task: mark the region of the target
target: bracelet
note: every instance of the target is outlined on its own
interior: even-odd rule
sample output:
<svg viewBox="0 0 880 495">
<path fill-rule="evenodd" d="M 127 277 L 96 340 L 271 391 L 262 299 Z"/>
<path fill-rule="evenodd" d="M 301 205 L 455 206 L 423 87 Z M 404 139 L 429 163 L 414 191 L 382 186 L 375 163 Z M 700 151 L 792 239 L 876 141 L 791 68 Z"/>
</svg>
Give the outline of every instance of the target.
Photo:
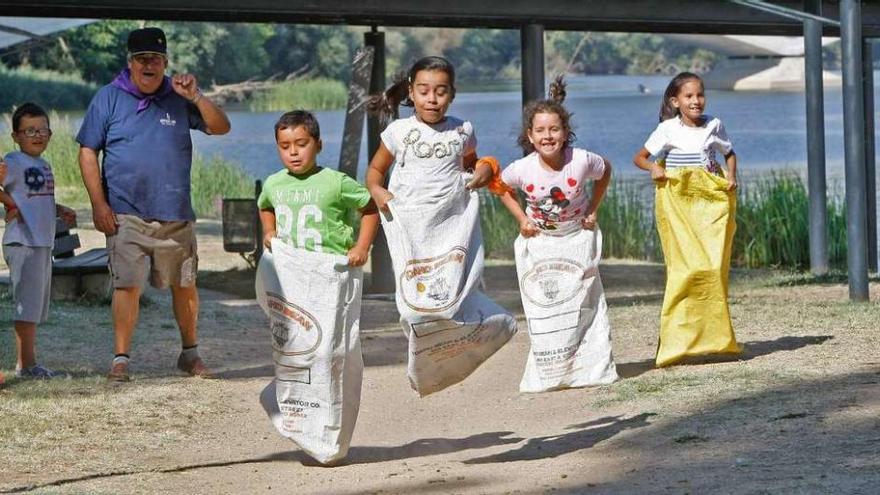
<svg viewBox="0 0 880 495">
<path fill-rule="evenodd" d="M 200 89 L 197 89 L 196 95 L 193 99 L 189 100 L 190 103 L 196 105 L 202 97 L 202 93 Z"/>
</svg>

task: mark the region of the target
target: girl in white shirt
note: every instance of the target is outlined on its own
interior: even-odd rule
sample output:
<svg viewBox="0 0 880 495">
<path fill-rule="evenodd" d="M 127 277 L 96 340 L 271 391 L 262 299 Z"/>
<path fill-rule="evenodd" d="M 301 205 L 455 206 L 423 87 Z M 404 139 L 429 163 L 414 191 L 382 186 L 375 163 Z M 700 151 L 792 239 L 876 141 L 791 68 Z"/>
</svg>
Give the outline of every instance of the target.
<svg viewBox="0 0 880 495">
<path fill-rule="evenodd" d="M 657 226 L 666 264 L 667 280 L 660 327 L 660 338 L 656 358 L 657 367 L 678 363 L 690 357 L 717 354 L 738 354 L 741 350 L 735 339 L 727 303 L 729 267 L 735 224 L 737 159 L 720 119 L 704 114 L 706 102 L 703 83 L 700 77 L 692 73 L 683 72 L 674 77 L 666 89 L 660 110 L 660 123 L 633 159 L 636 166 L 649 172 L 656 185 L 655 206 Z M 724 158 L 727 170 L 722 169 L 717 160 L 718 153 Z"/>
<path fill-rule="evenodd" d="M 471 123 L 446 114 L 455 94 L 453 65 L 441 57 L 426 57 L 417 61 L 404 77 L 400 77 L 383 93 L 371 99 L 369 109 L 385 117 L 395 114 L 399 104 L 415 107 L 411 117 L 394 120 L 381 134 L 381 143 L 371 161 L 366 176 L 366 184 L 380 211 L 396 278 L 396 300 L 403 328 L 409 339 L 408 375 L 412 386 L 422 396 L 435 392 L 462 380 L 506 342 L 516 331 L 516 319 L 476 289 L 483 268 L 483 252 L 479 220 L 479 198 L 472 190 L 499 182 L 497 160 L 477 157 L 474 129 Z M 385 178 L 390 172 L 390 179 L 386 189 Z"/>
<path fill-rule="evenodd" d="M 704 114 L 706 103 L 702 79 L 694 73 L 682 72 L 673 78 L 666 89 L 661 105 L 659 118 L 660 123 L 648 139 L 644 146 L 634 157 L 634 162 L 638 167 L 650 172 L 654 181 L 663 181 L 666 177 L 666 169 L 674 167 L 686 167 L 690 166 L 703 167 L 710 173 L 726 177 L 729 191 L 737 188 L 736 171 L 736 155 L 722 123 L 718 118 Z M 721 153 L 727 166 L 727 174 L 723 172 L 716 159 L 716 151 Z M 648 159 L 652 156 L 658 160 L 652 162 Z"/>
<path fill-rule="evenodd" d="M 462 171 L 473 170 L 473 178 L 465 184 L 468 190 L 486 186 L 493 176 L 494 168 L 486 161 L 477 160 L 476 138 L 471 122 L 445 115 L 455 96 L 454 69 L 451 63 L 440 57 L 425 57 L 416 62 L 404 77 L 398 77 L 388 89 L 370 101 L 370 110 L 386 120 L 397 113 L 398 105 L 414 107 L 414 115 L 392 121 L 381 135 L 381 142 L 370 163 L 366 176 L 366 185 L 380 210 L 387 211 L 387 202 L 393 198 L 407 203 L 434 202 L 463 192 L 461 177 Z M 395 165 L 386 190 L 384 180 L 392 165 Z"/>
<path fill-rule="evenodd" d="M 598 154 L 572 146 L 575 136 L 571 129 L 569 112 L 562 104 L 565 97 L 565 86 L 561 76 L 550 86 L 550 99 L 530 103 L 523 111 L 523 131 L 517 141 L 527 155 L 511 164 L 502 171 L 501 178 L 504 184 L 521 191 L 526 200 L 526 212 L 522 209 L 513 190 L 501 197 L 502 202 L 519 222 L 521 235 L 531 237 L 543 231 L 567 230 L 571 225 L 594 230 L 597 220 L 597 212 L 611 179 L 611 163 Z M 588 181 L 593 181 L 591 196 L 587 192 Z"/>
<path fill-rule="evenodd" d="M 618 378 L 612 355 L 607 306 L 598 268 L 601 258 L 601 233 L 597 225 L 597 212 L 611 179 L 611 164 L 602 156 L 572 145 L 575 137 L 570 124 L 571 115 L 564 106 L 565 86 L 561 76 L 551 84 L 549 99 L 529 103 L 523 111 L 523 129 L 518 142 L 527 155 L 506 167 L 502 173 L 502 182 L 513 189 L 502 196 L 501 201 L 519 222 L 520 234 L 514 246 L 519 285 L 531 343 L 520 388 L 520 392 L 538 392 L 611 383 Z M 517 198 L 518 191 L 525 197 L 526 211 L 521 208 Z"/>
</svg>

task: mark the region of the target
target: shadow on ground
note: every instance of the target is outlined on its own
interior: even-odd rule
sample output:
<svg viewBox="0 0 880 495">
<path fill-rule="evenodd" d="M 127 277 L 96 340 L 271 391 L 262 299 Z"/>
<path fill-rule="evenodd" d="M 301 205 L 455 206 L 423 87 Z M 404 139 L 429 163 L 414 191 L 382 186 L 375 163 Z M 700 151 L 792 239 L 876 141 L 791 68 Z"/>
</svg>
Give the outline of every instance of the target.
<svg viewBox="0 0 880 495">
<path fill-rule="evenodd" d="M 832 335 L 820 335 L 816 336 L 785 336 L 773 340 L 744 342 L 744 351 L 740 359 L 743 360 L 748 360 L 778 352 L 795 350 L 812 345 L 821 345 L 834 338 Z"/>
<path fill-rule="evenodd" d="M 568 426 L 566 430 L 574 430 L 564 434 L 540 437 L 530 439 L 523 445 L 515 449 L 503 453 L 475 458 L 464 461 L 465 464 L 481 464 L 520 461 L 527 461 L 552 458 L 589 448 L 622 432 L 631 429 L 642 428 L 650 425 L 649 418 L 656 415 L 653 413 L 644 413 L 628 418 L 614 416 L 601 418 L 584 423 Z"/>
<path fill-rule="evenodd" d="M 514 432 L 501 431 L 482 433 L 460 438 L 429 438 L 421 439 L 399 446 L 368 446 L 351 448 L 345 460 L 335 466 L 367 464 L 447 454 L 468 450 L 481 449 L 522 442 L 524 438 L 511 436 Z M 182 465 L 168 468 L 141 470 L 133 469 L 91 474 L 78 477 L 61 479 L 46 483 L 6 488 L 1 493 L 13 493 L 43 488 L 58 487 L 84 481 L 149 473 L 181 473 L 208 468 L 224 467 L 248 464 L 257 464 L 281 462 L 296 462 L 313 467 L 324 467 L 299 449 L 291 442 L 291 450 L 260 457 Z"/>
<path fill-rule="evenodd" d="M 880 423 L 877 419 L 880 402 L 880 365 L 871 369 L 829 379 L 805 380 L 756 393 L 741 395 L 709 406 L 696 413 L 668 421 L 652 422 L 649 428 L 640 429 L 638 442 L 630 451 L 626 445 L 614 453 L 623 457 L 636 456 L 638 461 L 620 477 L 604 483 L 592 483 L 560 489 L 559 493 L 641 493 L 670 491 L 674 493 L 787 493 L 875 493 L 880 483 L 880 451 L 876 447 L 880 437 Z M 483 462 L 529 459 L 544 453 L 536 448 L 548 442 L 542 439 L 531 439 L 524 447 L 505 454 L 477 459 Z M 603 434 L 601 430 L 592 437 L 589 429 L 575 434 L 577 442 L 596 443 Z M 613 423 L 605 428 L 620 428 L 619 423 Z M 638 416 L 627 421 L 642 421 Z M 645 426 L 635 422 L 632 427 Z M 778 338 L 775 349 L 780 351 Z"/>
</svg>

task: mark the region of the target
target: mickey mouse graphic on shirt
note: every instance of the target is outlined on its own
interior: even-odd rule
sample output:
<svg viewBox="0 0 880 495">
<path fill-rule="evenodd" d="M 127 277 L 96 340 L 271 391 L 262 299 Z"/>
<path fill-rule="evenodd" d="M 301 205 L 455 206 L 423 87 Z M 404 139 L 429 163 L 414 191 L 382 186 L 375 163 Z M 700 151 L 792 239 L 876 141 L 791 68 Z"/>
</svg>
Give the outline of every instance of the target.
<svg viewBox="0 0 880 495">
<path fill-rule="evenodd" d="M 532 208 L 533 218 L 540 228 L 544 230 L 557 230 L 557 223 L 563 220 L 562 215 L 563 211 L 570 203 L 569 199 L 566 197 L 561 188 L 555 186 L 550 189 L 549 195 L 543 197 L 535 201 L 530 205 Z"/>
</svg>

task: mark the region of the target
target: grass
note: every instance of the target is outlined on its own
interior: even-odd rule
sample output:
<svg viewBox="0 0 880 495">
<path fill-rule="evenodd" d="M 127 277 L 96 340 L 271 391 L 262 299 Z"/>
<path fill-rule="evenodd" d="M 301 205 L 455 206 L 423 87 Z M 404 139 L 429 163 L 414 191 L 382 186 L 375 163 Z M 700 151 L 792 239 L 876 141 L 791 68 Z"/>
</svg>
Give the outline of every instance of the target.
<svg viewBox="0 0 880 495">
<path fill-rule="evenodd" d="M 215 157 L 208 159 L 194 155 L 191 174 L 192 182 L 192 203 L 198 217 L 206 218 L 219 218 L 221 211 L 221 197 L 252 197 L 254 189 L 253 180 L 238 164 Z M 69 118 L 52 111 L 50 115 L 50 121 L 53 132 L 52 139 L 43 157 L 50 163 L 55 177 L 56 202 L 79 209 L 90 209 L 89 197 L 82 182 L 78 161 L 79 145 L 75 140 L 77 130 Z M 7 133 L 0 137 L 0 149 L 9 150 L 16 149 L 12 139 Z M 7 129 L 11 129 L 11 114 L 5 114 L 3 118 Z"/>
<path fill-rule="evenodd" d="M 300 79 L 281 83 L 272 89 L 258 94 L 250 100 L 249 107 L 251 111 L 271 112 L 282 112 L 300 108 L 311 110 L 327 110 L 344 108 L 347 104 L 348 94 L 346 87 L 341 81 L 327 78 L 316 78 L 314 79 Z"/>
<path fill-rule="evenodd" d="M 738 196 L 737 213 L 737 232 L 734 239 L 732 262 L 734 266 L 752 268 L 766 267 L 799 270 L 809 266 L 809 226 L 808 222 L 809 200 L 805 184 L 801 178 L 793 174 L 772 173 L 753 178 L 742 186 Z M 653 189 L 650 183 L 636 179 L 624 179 L 613 181 L 599 210 L 599 221 L 603 234 L 603 257 L 648 260 L 662 260 L 659 238 L 654 224 Z M 497 257 L 511 257 L 513 242 L 518 234 L 518 227 L 497 198 L 484 194 L 482 204 L 483 232 L 487 255 Z M 831 196 L 828 201 L 828 232 L 830 265 L 834 267 L 846 266 L 846 213 L 842 198 Z"/>
<path fill-rule="evenodd" d="M 126 461 L 111 438 L 102 438 L 100 432 L 112 429 L 116 438 L 146 454 L 160 456 L 168 445 L 187 441 L 195 435 L 193 422 L 210 422 L 212 416 L 223 411 L 222 393 L 218 384 L 179 378 L 174 375 L 140 380 L 125 387 L 114 387 L 102 377 L 112 355 L 112 337 L 109 305 L 53 302 L 51 319 L 38 328 L 38 358 L 51 367 L 69 372 L 73 378 L 41 382 L 15 380 L 11 367 L 15 361 L 14 334 L 11 330 L 12 302 L 7 292 L 0 297 L 0 367 L 6 376 L 7 385 L 0 393 L 0 435 L 4 440 L 0 456 L 5 459 L 2 471 L 9 473 L 34 473 L 49 455 L 59 464 L 84 464 L 92 471 L 108 471 L 138 467 L 133 461 Z M 157 343 L 164 347 L 170 364 L 179 342 L 176 327 L 165 328 L 164 322 L 173 320 L 168 304 L 142 306 L 140 332 L 134 335 L 134 348 L 141 351 L 140 358 L 155 353 Z"/>
<path fill-rule="evenodd" d="M 8 111 L 14 106 L 26 101 L 31 101 L 44 107 L 60 110 L 79 110 L 87 107 L 92 97 L 97 89 L 96 85 L 84 81 L 76 75 L 63 74 L 51 71 L 23 68 L 12 70 L 6 68 L 0 64 L 0 94 L 0 111 Z"/>
<path fill-rule="evenodd" d="M 487 257 L 512 259 L 514 254 L 513 248 L 514 242 L 519 234 L 519 225 L 507 209 L 494 194 L 481 189 L 480 194 L 480 212 L 481 228 L 483 236 L 484 248 Z"/>
<path fill-rule="evenodd" d="M 733 261 L 736 265 L 750 267 L 777 266 L 798 269 L 809 267 L 809 196 L 802 179 L 796 175 L 772 173 L 746 183 L 740 193 L 737 211 L 737 233 L 734 240 Z M 832 197 L 827 204 L 829 233 L 829 259 L 832 266 L 844 266 L 846 254 L 846 214 L 843 202 L 840 198 Z"/>
<path fill-rule="evenodd" d="M 208 160 L 195 155 L 191 172 L 192 184 L 192 203 L 198 217 L 218 218 L 221 212 L 222 198 L 251 198 L 254 194 L 254 179 L 250 176 L 238 165 L 215 156 Z"/>
<path fill-rule="evenodd" d="M 704 396 L 707 389 L 720 396 L 729 393 L 739 393 L 764 386 L 769 378 L 766 372 L 751 369 L 740 363 L 712 367 L 706 366 L 680 366 L 657 371 L 617 382 L 606 387 L 603 393 L 593 405 L 604 407 L 613 404 L 643 400 L 647 397 L 653 397 L 657 400 L 668 400 L 675 401 L 686 396 Z M 778 380 L 785 379 L 782 375 L 774 373 L 771 378 Z"/>
<path fill-rule="evenodd" d="M 654 218 L 653 209 L 643 199 L 653 188 L 646 190 L 650 183 L 623 180 L 612 182 L 599 209 L 599 224 L 603 234 L 603 257 L 661 260 L 662 256 L 658 234 L 654 226 Z"/>
</svg>

